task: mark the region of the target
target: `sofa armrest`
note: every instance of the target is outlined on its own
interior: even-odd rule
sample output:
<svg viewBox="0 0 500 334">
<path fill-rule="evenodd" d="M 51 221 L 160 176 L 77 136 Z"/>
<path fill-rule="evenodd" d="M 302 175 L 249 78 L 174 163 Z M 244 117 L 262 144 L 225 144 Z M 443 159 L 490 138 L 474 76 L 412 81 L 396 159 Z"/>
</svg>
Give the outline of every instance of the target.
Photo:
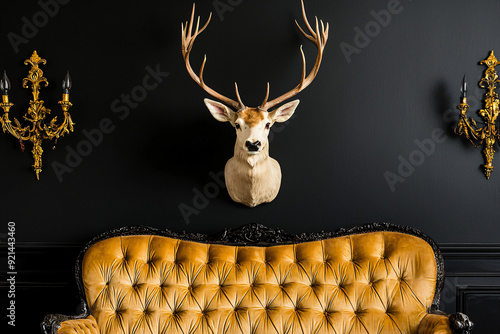
<svg viewBox="0 0 500 334">
<path fill-rule="evenodd" d="M 72 316 L 68 316 L 59 314 L 51 314 L 46 316 L 41 324 L 41 328 L 44 334 L 100 334 L 99 328 L 95 319 L 92 315 L 85 317 L 85 315 Z"/>
<path fill-rule="evenodd" d="M 471 334 L 474 327 L 473 321 L 472 323 L 466 314 L 460 313 L 453 313 L 455 314 L 451 314 L 449 318 L 451 327 L 454 333 L 465 334 Z"/>
<path fill-rule="evenodd" d="M 427 314 L 422 320 L 419 326 L 418 331 L 419 334 L 471 334 L 474 324 L 469 320 L 468 316 L 462 313 L 456 313 L 449 315 L 443 312 L 439 311 L 435 311 Z"/>
</svg>

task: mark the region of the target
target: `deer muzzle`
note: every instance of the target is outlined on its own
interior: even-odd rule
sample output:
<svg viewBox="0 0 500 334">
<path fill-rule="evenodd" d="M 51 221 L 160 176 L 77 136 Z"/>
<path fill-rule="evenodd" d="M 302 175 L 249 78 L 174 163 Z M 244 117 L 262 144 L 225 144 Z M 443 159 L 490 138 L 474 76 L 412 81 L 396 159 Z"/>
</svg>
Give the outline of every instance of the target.
<svg viewBox="0 0 500 334">
<path fill-rule="evenodd" d="M 245 145 L 247 148 L 249 153 L 258 153 L 260 149 L 261 145 L 261 142 L 259 141 L 252 142 L 248 141 L 246 141 Z"/>
</svg>

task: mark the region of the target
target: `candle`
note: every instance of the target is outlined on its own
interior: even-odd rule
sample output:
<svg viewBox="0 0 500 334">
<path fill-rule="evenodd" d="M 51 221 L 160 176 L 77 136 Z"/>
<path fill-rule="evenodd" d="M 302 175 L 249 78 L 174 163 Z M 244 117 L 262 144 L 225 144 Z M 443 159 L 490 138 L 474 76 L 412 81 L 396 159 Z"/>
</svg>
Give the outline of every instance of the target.
<svg viewBox="0 0 500 334">
<path fill-rule="evenodd" d="M 64 95 L 65 94 L 69 94 L 69 90 L 70 90 L 72 86 L 72 82 L 71 78 L 69 74 L 69 70 L 68 69 L 65 79 L 63 81 L 62 86 Z"/>
<path fill-rule="evenodd" d="M 462 95 L 462 99 L 465 99 L 467 96 L 467 86 L 466 77 L 464 74 L 463 81 L 461 91 Z"/>
<path fill-rule="evenodd" d="M 72 86 L 72 82 L 71 78 L 69 74 L 69 69 L 62 83 L 63 93 L 63 101 L 68 102 L 69 100 L 69 92 Z"/>
<path fill-rule="evenodd" d="M 3 95 L 7 96 L 10 89 L 10 82 L 6 74 L 6 71 L 4 71 L 4 73 L 3 77 L 0 81 L 0 89 L 3 93 Z"/>
</svg>

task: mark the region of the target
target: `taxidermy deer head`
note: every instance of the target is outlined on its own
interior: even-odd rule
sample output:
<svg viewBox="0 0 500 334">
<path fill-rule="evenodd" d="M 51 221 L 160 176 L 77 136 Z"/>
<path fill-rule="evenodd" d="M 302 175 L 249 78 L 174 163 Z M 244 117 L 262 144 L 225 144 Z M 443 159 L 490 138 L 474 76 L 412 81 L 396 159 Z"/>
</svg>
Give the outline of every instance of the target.
<svg viewBox="0 0 500 334">
<path fill-rule="evenodd" d="M 182 25 L 182 52 L 187 70 L 193 80 L 209 94 L 223 103 L 205 98 L 205 104 L 215 119 L 222 122 L 228 122 L 235 128 L 237 136 L 234 152 L 234 157 L 227 162 L 225 169 L 225 180 L 230 197 L 235 201 L 251 207 L 270 202 L 277 196 L 281 182 L 281 171 L 279 163 L 269 156 L 269 147 L 268 136 L 270 129 L 275 122 L 281 123 L 287 121 L 293 114 L 300 100 L 293 101 L 271 110 L 272 108 L 291 98 L 310 85 L 318 73 L 323 53 L 328 37 L 329 25 L 324 26 L 323 22 L 316 19 L 315 30 L 311 27 L 307 19 L 303 1 L 302 2 L 302 12 L 306 27 L 309 33 L 307 33 L 296 23 L 303 35 L 317 47 L 318 51 L 315 64 L 310 73 L 306 77 L 306 64 L 302 46 L 300 49 L 303 61 L 302 76 L 300 83 L 289 92 L 269 102 L 269 82 L 267 86 L 267 92 L 263 102 L 259 107 L 246 107 L 242 101 L 235 83 L 237 101 L 231 99 L 220 94 L 205 84 L 203 77 L 203 73 L 206 61 L 206 56 L 201 66 L 199 74 L 195 73 L 190 64 L 189 56 L 196 39 L 210 23 L 211 15 L 205 25 L 200 30 L 200 18 L 198 17 L 195 29 L 194 24 L 195 9 L 194 4 L 190 22 Z"/>
</svg>

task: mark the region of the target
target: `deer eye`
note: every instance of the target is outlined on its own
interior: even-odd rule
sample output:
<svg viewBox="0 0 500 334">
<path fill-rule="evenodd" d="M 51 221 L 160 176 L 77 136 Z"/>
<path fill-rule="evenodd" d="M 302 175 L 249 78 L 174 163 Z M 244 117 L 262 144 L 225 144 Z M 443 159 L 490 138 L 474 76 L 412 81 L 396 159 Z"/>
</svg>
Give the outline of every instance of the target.
<svg viewBox="0 0 500 334">
<path fill-rule="evenodd" d="M 272 125 L 268 122 L 265 127 L 266 129 L 270 129 L 270 125 Z"/>
<path fill-rule="evenodd" d="M 235 123 L 235 127 L 236 129 L 240 129 L 241 127 L 239 123 Z"/>
</svg>

